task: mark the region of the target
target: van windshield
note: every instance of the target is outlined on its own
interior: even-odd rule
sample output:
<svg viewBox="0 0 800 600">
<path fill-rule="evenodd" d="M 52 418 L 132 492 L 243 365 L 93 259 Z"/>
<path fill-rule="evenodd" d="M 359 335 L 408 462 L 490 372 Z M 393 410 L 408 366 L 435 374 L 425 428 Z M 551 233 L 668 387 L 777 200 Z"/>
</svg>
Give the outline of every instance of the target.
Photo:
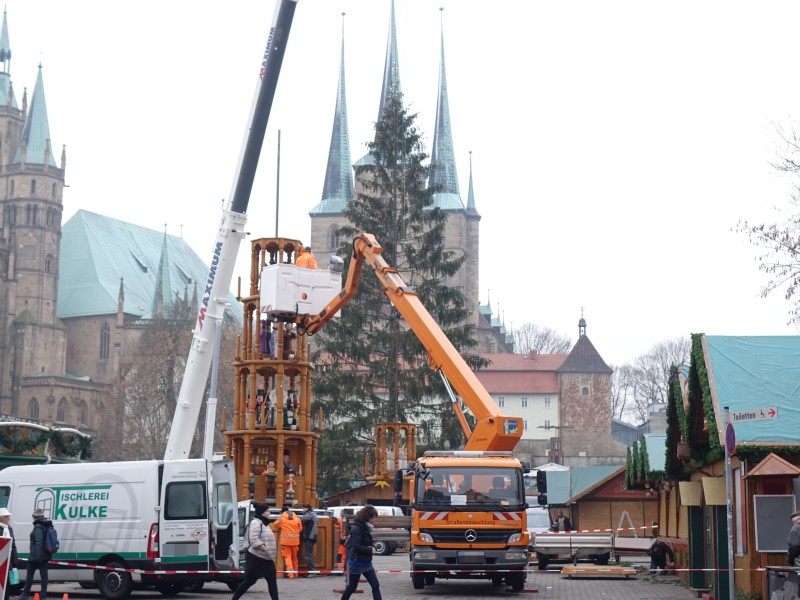
<svg viewBox="0 0 800 600">
<path fill-rule="evenodd" d="M 448 504 L 454 506 L 496 505 L 505 506 L 517 506 L 525 503 L 520 470 L 514 468 L 462 467 L 432 467 L 418 476 L 415 492 L 415 502 L 419 504 Z"/>
</svg>

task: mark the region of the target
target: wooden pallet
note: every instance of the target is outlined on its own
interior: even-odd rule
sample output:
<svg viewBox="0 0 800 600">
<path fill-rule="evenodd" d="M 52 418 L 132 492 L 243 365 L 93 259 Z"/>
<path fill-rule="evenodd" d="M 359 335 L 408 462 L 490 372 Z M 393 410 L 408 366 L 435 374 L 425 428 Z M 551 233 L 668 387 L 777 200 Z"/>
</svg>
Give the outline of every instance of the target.
<svg viewBox="0 0 800 600">
<path fill-rule="evenodd" d="M 570 578 L 574 576 L 601 577 L 623 577 L 628 578 L 636 575 L 636 571 L 634 567 L 618 566 L 592 565 L 565 565 L 561 571 L 561 575 Z"/>
</svg>

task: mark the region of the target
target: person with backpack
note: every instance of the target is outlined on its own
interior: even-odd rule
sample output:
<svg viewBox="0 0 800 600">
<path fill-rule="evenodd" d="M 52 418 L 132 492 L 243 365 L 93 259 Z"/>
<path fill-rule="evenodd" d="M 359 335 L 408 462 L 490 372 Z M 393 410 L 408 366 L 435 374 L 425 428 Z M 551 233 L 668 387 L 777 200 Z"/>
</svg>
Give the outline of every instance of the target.
<svg viewBox="0 0 800 600">
<path fill-rule="evenodd" d="M 366 505 L 355 514 L 346 543 L 347 551 L 347 561 L 348 583 L 340 600 L 348 600 L 356 590 L 362 574 L 372 588 L 373 600 L 382 600 L 379 582 L 372 563 L 372 557 L 376 552 L 373 543 L 371 532 L 373 526 L 371 522 L 379 515 L 377 511 L 373 505 Z"/>
<path fill-rule="evenodd" d="M 276 568 L 274 563 L 277 553 L 277 547 L 274 535 L 269 526 L 268 504 L 257 503 L 253 505 L 254 516 L 248 527 L 246 554 L 245 578 L 235 590 L 231 600 L 237 600 L 262 577 L 266 579 L 271 600 L 279 600 L 278 593 Z"/>
<path fill-rule="evenodd" d="M 26 600 L 30 597 L 34 576 L 37 570 L 39 571 L 41 588 L 40 595 L 40 600 L 46 600 L 47 596 L 49 562 L 53 555 L 58 549 L 57 535 L 53 541 L 55 530 L 50 519 L 45 518 L 44 509 L 37 508 L 32 512 L 33 526 L 30 536 L 30 543 L 24 590 L 20 595 L 15 597 L 14 600 Z M 47 530 L 53 530 L 50 535 Z"/>
</svg>

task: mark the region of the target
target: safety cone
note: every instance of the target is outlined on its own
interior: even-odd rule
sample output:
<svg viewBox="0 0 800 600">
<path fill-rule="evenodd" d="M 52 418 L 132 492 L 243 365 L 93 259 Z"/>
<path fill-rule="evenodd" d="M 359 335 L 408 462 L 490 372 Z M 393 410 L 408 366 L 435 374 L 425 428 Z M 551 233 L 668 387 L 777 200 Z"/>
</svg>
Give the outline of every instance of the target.
<svg viewBox="0 0 800 600">
<path fill-rule="evenodd" d="M 64 593 L 62 599 L 63 600 L 68 600 L 68 593 Z"/>
<path fill-rule="evenodd" d="M 34 593 L 33 600 L 40 600 L 40 597 L 38 592 L 36 593 Z"/>
</svg>

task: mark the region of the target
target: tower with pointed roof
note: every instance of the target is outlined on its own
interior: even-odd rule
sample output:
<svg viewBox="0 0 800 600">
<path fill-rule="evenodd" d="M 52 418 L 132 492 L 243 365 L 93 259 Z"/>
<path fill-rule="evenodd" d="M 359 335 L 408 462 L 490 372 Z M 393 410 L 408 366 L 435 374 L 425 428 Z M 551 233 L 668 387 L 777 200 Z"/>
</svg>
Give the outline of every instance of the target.
<svg viewBox="0 0 800 600">
<path fill-rule="evenodd" d="M 65 158 L 62 151 L 60 167 L 56 162 L 52 148 L 41 64 L 39 68 L 29 107 L 26 92 L 23 96 L 22 107 L 18 106 L 11 81 L 11 48 L 8 35 L 7 16 L 4 11 L 0 47 L 0 122 L 5 135 L 0 146 L 0 213 L 2 220 L 0 243 L 0 275 L 3 283 L 0 298 L 0 411 L 15 413 L 23 395 L 36 396 L 40 404 L 47 404 L 54 393 L 49 387 L 37 385 L 44 377 L 64 377 L 66 366 L 66 335 L 56 311 L 58 268 Z"/>
<path fill-rule="evenodd" d="M 564 362 L 557 370 L 559 381 L 559 447 L 555 450 L 560 456 L 562 463 L 575 466 L 590 465 L 619 465 L 626 455 L 626 446 L 612 438 L 612 399 L 611 380 L 612 370 L 604 361 L 588 337 L 586 320 L 581 316 L 578 326 L 579 334 L 578 339 Z M 552 459 L 560 458 L 557 454 Z"/>
<path fill-rule="evenodd" d="M 443 24 L 440 39 L 441 46 L 437 106 L 431 154 L 433 173 L 428 184 L 438 190 L 434 197 L 434 204 L 447 214 L 444 241 L 445 248 L 465 260 L 461 269 L 447 281 L 448 285 L 459 288 L 464 295 L 470 322 L 475 326 L 476 352 L 502 353 L 512 351 L 512 344 L 502 327 L 496 327 L 479 311 L 479 225 L 481 217 L 476 207 L 470 155 L 469 193 L 466 207 L 460 196 L 451 124 L 445 65 Z M 373 160 L 369 153 L 353 163 L 351 162 L 345 98 L 344 59 L 344 29 L 334 123 L 322 196 L 319 203 L 310 211 L 311 223 L 311 244 L 317 257 L 334 254 L 339 246 L 338 230 L 346 223 L 343 211 L 349 200 L 362 191 L 360 182 L 353 184 L 352 169 Z M 402 93 L 399 68 L 394 4 L 391 0 L 386 54 L 378 114 L 379 120 L 390 96 Z"/>
</svg>

